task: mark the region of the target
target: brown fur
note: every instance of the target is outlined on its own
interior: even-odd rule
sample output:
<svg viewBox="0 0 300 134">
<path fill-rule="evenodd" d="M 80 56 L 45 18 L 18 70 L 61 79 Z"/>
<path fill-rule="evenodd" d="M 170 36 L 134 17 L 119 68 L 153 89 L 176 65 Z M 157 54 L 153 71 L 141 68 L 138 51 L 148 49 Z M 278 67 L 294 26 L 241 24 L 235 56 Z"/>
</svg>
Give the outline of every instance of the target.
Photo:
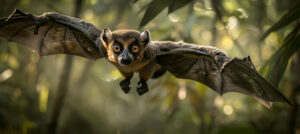
<svg viewBox="0 0 300 134">
<path fill-rule="evenodd" d="M 154 60 L 155 63 L 157 62 L 153 59 L 155 58 L 153 53 L 155 53 L 154 51 L 156 50 L 151 47 L 147 47 L 142 56 L 144 58 L 140 60 L 134 60 L 131 64 L 124 66 L 126 65 L 119 64 L 115 64 L 115 66 L 120 70 L 121 74 L 122 72 L 127 73 L 132 73 L 137 72 L 141 73 L 139 72 L 144 68 L 150 68 L 146 66 L 151 63 L 150 62 Z M 146 71 L 148 70 L 144 70 L 142 71 Z M 152 66 L 154 65 L 149 65 Z"/>
<path fill-rule="evenodd" d="M 139 71 L 140 78 L 146 80 L 146 81 L 150 79 L 153 75 L 157 67 L 157 64 L 155 60 L 153 60 L 146 65 L 147 66 L 142 67 Z"/>
<path fill-rule="evenodd" d="M 123 46 L 127 47 L 132 43 L 137 40 L 134 38 L 129 39 L 127 40 L 119 39 L 117 38 L 116 40 L 121 43 L 122 43 Z"/>
<path fill-rule="evenodd" d="M 162 51 L 165 49 L 167 51 L 177 48 L 191 48 L 196 49 L 207 52 L 208 53 L 213 56 L 215 56 L 221 53 L 225 55 L 221 50 L 214 47 L 204 46 L 195 45 L 182 42 L 160 41 L 155 41 L 151 42 L 151 40 L 147 45 L 143 45 L 143 44 L 140 38 L 141 33 L 137 31 L 133 30 L 119 30 L 111 32 L 112 37 L 110 41 L 107 45 L 107 59 L 115 65 L 119 70 L 124 77 L 132 77 L 134 72 L 138 72 L 141 78 L 145 80 L 147 80 L 151 78 L 154 73 L 158 68 L 155 58 L 155 57 L 159 52 L 157 48 L 159 46 Z M 140 47 L 139 54 L 138 56 L 134 57 L 134 61 L 128 65 L 123 65 L 118 63 L 117 57 L 118 57 L 114 52 L 112 48 L 114 42 L 117 41 L 121 43 L 124 47 L 126 47 L 132 43 L 137 40 Z"/>
<path fill-rule="evenodd" d="M 112 36 L 111 40 L 110 40 L 107 45 L 105 42 L 102 42 L 106 44 L 104 45 L 107 46 L 107 59 L 115 65 L 119 70 L 123 76 L 128 77 L 133 76 L 131 75 L 135 72 L 138 72 L 145 66 L 150 62 L 149 52 L 150 53 L 152 52 L 151 48 L 148 48 L 148 44 L 144 45 L 141 39 L 140 38 L 141 33 L 137 31 L 133 30 L 117 30 L 112 32 L 111 31 Z M 139 53 L 140 54 L 134 57 L 134 61 L 128 65 L 123 65 L 118 63 L 118 55 L 115 54 L 112 48 L 113 45 L 115 41 L 117 41 L 121 43 L 124 47 L 127 47 L 132 43 L 136 41 L 137 41 L 140 48 Z M 148 60 L 143 60 L 146 56 Z"/>
</svg>

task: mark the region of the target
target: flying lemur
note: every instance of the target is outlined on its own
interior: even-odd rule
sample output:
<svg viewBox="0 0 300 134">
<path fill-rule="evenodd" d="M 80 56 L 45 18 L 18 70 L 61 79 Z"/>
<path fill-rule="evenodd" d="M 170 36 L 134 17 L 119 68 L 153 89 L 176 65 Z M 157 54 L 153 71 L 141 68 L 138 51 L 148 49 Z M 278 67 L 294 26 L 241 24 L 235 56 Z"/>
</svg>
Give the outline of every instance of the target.
<svg viewBox="0 0 300 134">
<path fill-rule="evenodd" d="M 42 56 L 62 53 L 67 54 L 77 55 L 95 60 L 101 58 L 105 58 L 117 68 L 125 78 L 120 83 L 121 89 L 127 94 L 130 90 L 130 80 L 135 72 L 139 73 L 140 79 L 138 83 L 137 91 L 140 96 L 148 91 L 147 81 L 152 78 L 157 78 L 163 75 L 167 71 L 179 78 L 195 80 L 206 85 L 215 91 L 221 94 L 228 92 L 239 92 L 252 96 L 267 107 L 271 106 L 272 102 L 281 101 L 291 104 L 275 87 L 261 76 L 257 72 L 249 57 L 239 58 L 229 58 L 224 52 L 217 48 L 213 47 L 190 44 L 183 42 L 159 41 L 152 41 L 149 31 L 140 32 L 133 30 L 117 30 L 112 32 L 107 28 L 100 30 L 93 25 L 84 21 L 71 17 L 56 13 L 47 12 L 40 16 L 36 16 L 29 13 L 25 13 L 19 10 L 16 10 L 8 17 L 0 19 L 0 37 L 6 40 L 23 44 L 36 50 Z"/>
</svg>

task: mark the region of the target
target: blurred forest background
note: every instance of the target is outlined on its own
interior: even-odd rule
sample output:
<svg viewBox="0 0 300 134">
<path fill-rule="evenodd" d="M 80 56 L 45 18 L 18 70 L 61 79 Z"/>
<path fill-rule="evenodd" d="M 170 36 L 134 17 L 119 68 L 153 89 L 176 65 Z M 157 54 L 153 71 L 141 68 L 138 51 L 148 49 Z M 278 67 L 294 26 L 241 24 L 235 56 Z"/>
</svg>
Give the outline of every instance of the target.
<svg viewBox="0 0 300 134">
<path fill-rule="evenodd" d="M 137 29 L 141 30 L 150 29 L 153 40 L 162 40 L 183 41 L 196 44 L 216 46 L 222 49 L 231 57 L 238 57 L 251 56 L 252 60 L 261 74 L 275 85 L 286 96 L 295 104 L 294 108 L 282 103 L 275 103 L 270 110 L 252 98 L 238 93 L 229 93 L 222 96 L 202 84 L 187 80 L 177 79 L 168 73 L 161 78 L 149 81 L 150 92 L 142 96 L 138 96 L 135 90 L 135 84 L 139 79 L 135 76 L 132 82 L 132 90 L 130 94 L 124 94 L 118 85 L 122 77 L 116 68 L 104 59 L 93 61 L 76 56 L 56 55 L 39 57 L 37 53 L 26 47 L 15 43 L 0 40 L 0 133 L 26 134 L 35 133 L 43 133 L 78 134 L 86 133 L 91 134 L 161 134 L 165 133 L 176 134 L 231 134 L 238 133 L 251 134 L 255 133 L 260 134 L 287 134 L 300 133 L 299 93 L 300 89 L 300 46 L 299 27 L 300 5 L 298 0 L 160 0 L 6 0 L 0 0 L 0 17 L 7 17 L 16 8 L 39 15 L 45 12 L 53 11 L 72 16 L 78 17 L 93 24 L 102 29 L 107 27 L 113 30 L 118 29 Z"/>
</svg>

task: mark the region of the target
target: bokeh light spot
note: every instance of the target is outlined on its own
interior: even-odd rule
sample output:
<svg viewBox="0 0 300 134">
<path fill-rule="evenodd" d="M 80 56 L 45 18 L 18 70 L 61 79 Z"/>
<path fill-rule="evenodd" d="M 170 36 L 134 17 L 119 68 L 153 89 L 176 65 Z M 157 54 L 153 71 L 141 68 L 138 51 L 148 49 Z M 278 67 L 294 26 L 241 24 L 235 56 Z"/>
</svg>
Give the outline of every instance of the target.
<svg viewBox="0 0 300 134">
<path fill-rule="evenodd" d="M 11 77 L 13 75 L 13 71 L 11 69 L 7 69 L 1 73 L 0 76 L 0 82 L 4 81 Z"/>
<path fill-rule="evenodd" d="M 222 96 L 217 96 L 214 101 L 214 105 L 220 108 L 223 106 L 224 101 Z"/>
<path fill-rule="evenodd" d="M 227 115 L 231 115 L 233 113 L 233 109 L 231 105 L 225 105 L 223 109 L 223 112 Z"/>
<path fill-rule="evenodd" d="M 171 22 L 175 22 L 174 23 L 179 21 L 179 17 L 177 15 L 173 14 L 169 14 L 168 17 Z"/>
<path fill-rule="evenodd" d="M 178 97 L 180 100 L 184 100 L 186 97 L 187 91 L 186 86 L 186 82 L 181 80 L 180 79 L 179 84 L 180 88 L 178 92 Z"/>
<path fill-rule="evenodd" d="M 227 30 L 232 30 L 238 28 L 239 24 L 239 23 L 238 19 L 234 16 L 230 16 L 232 17 L 229 17 L 227 26 L 225 26 L 229 29 Z"/>
<path fill-rule="evenodd" d="M 233 42 L 230 37 L 226 36 L 225 35 L 222 39 L 221 44 L 223 49 L 228 50 L 230 50 L 233 46 Z"/>
</svg>

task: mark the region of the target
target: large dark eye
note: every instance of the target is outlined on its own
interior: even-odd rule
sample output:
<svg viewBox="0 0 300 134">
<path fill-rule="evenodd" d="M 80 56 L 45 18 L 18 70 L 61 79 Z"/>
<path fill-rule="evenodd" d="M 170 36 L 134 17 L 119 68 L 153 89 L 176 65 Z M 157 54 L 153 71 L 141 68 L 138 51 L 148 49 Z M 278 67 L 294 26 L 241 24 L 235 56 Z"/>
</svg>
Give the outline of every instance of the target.
<svg viewBox="0 0 300 134">
<path fill-rule="evenodd" d="M 135 45 L 132 47 L 132 52 L 137 53 L 139 51 L 139 47 Z"/>
<path fill-rule="evenodd" d="M 121 50 L 122 52 L 121 48 L 122 50 L 121 45 L 120 43 L 116 41 L 117 42 L 114 42 L 113 46 L 113 50 L 115 53 L 119 53 Z"/>
<path fill-rule="evenodd" d="M 116 53 L 120 52 L 121 48 L 120 50 L 120 46 L 116 45 L 114 45 L 113 48 L 114 52 L 118 52 Z"/>
</svg>

